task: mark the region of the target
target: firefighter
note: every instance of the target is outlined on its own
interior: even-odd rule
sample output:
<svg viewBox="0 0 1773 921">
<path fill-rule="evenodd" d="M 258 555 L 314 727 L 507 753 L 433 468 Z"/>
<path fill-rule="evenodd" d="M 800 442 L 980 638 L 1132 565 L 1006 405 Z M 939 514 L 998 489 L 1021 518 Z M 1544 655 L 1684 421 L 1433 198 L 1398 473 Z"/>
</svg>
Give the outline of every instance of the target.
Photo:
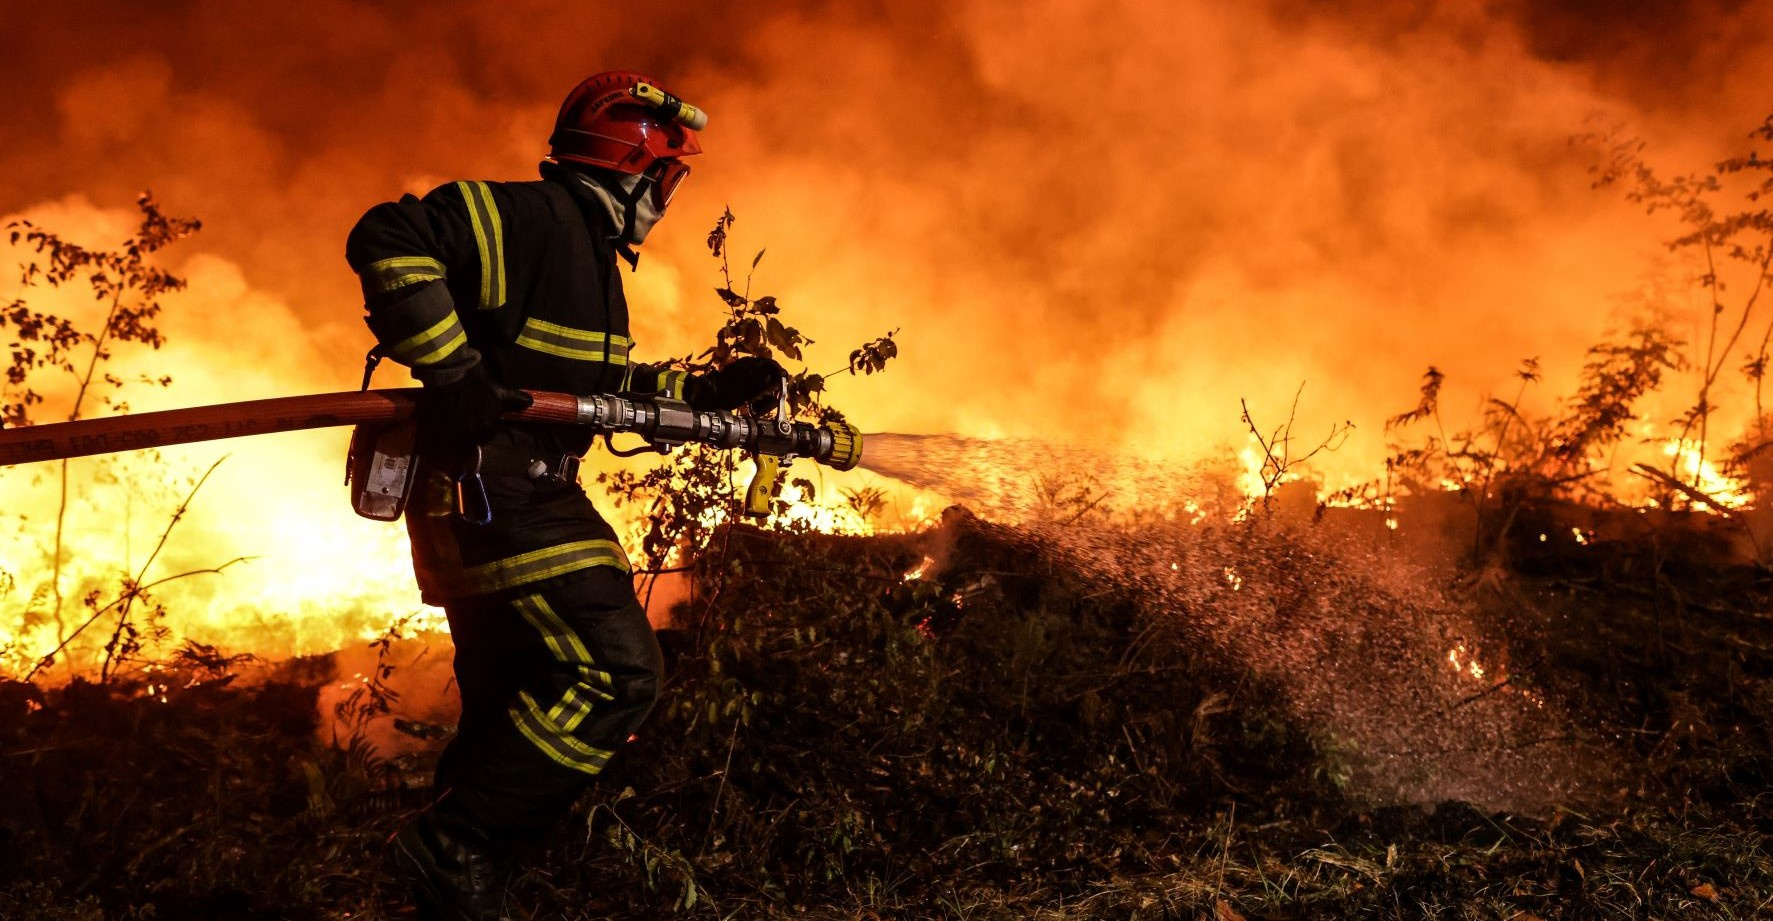
<svg viewBox="0 0 1773 921">
<path fill-rule="evenodd" d="M 637 252 L 687 174 L 707 116 L 639 73 L 605 72 L 582 81 L 561 106 L 538 182 L 454 182 L 369 209 L 349 235 L 345 256 L 360 278 L 377 353 L 407 366 L 423 385 L 418 407 L 420 483 L 406 517 L 422 598 L 445 608 L 456 648 L 455 669 L 462 705 L 458 732 L 439 760 L 436 804 L 395 835 L 391 857 L 427 918 L 497 919 L 511 846 L 538 837 L 576 799 L 652 709 L 661 681 L 661 651 L 635 595 L 622 546 L 576 480 L 590 436 L 576 427 L 503 421 L 500 416 L 530 404 L 526 391 L 667 393 L 700 409 L 736 409 L 777 386 L 784 372 L 773 360 L 749 356 L 701 376 L 635 361 L 618 261 L 637 268 Z"/>
</svg>

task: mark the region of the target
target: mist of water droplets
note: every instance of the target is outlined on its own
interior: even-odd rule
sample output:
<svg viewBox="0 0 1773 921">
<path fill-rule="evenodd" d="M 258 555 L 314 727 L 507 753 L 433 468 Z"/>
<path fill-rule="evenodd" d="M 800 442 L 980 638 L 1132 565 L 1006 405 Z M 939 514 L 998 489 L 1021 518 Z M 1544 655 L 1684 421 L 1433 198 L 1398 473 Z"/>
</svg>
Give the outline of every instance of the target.
<svg viewBox="0 0 1773 921">
<path fill-rule="evenodd" d="M 1430 802 L 1461 800 L 1496 809 L 1539 810 L 1580 798 L 1603 781 L 1604 753 L 1579 731 L 1577 717 L 1537 690 L 1531 675 L 1512 674 L 1497 624 L 1503 596 L 1450 587 L 1454 573 L 1424 563 L 1407 539 L 1395 541 L 1377 520 L 1351 527 L 1347 517 L 1319 520 L 1292 500 L 1256 510 L 1234 487 L 1236 474 L 1117 457 L 1043 442 L 891 435 L 869 437 L 866 464 L 876 471 L 951 497 L 983 517 L 1010 525 L 1042 553 L 1131 602 L 1180 642 L 1203 648 L 1264 684 L 1289 715 L 1316 738 L 1328 768 L 1346 776 L 1353 792 L 1378 801 Z M 1055 484 L 1099 497 L 1095 504 L 1055 488 Z"/>
</svg>

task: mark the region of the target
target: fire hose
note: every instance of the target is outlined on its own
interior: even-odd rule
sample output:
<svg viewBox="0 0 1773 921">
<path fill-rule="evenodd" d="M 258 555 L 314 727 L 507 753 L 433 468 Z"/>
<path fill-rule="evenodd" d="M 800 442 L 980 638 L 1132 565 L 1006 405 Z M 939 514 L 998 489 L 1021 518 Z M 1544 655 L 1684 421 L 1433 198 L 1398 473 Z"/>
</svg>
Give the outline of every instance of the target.
<svg viewBox="0 0 1773 921">
<path fill-rule="evenodd" d="M 728 411 L 696 410 L 683 401 L 666 397 L 599 394 L 584 396 L 531 390 L 532 406 L 504 417 L 514 421 L 581 425 L 604 437 L 633 432 L 660 453 L 689 443 L 750 451 L 756 458 L 759 468 L 747 492 L 746 511 L 753 515 L 765 515 L 779 483 L 781 466 L 801 456 L 841 471 L 855 468 L 862 454 L 862 434 L 848 423 L 815 424 L 790 420 L 784 387 L 774 417 L 750 416 Z M 144 449 L 211 440 L 335 426 L 396 423 L 412 417 L 419 388 L 343 392 L 257 400 L 0 430 L 0 466 Z"/>
</svg>

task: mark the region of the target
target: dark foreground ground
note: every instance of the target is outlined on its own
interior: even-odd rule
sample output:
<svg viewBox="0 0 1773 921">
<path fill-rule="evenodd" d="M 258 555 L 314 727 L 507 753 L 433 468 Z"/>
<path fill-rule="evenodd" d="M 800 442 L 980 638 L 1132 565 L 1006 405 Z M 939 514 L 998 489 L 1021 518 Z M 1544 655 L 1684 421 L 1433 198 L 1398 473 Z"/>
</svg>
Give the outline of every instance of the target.
<svg viewBox="0 0 1773 921">
<path fill-rule="evenodd" d="M 1105 577 L 1103 567 L 1147 565 L 1135 543 L 1117 564 L 1110 539 L 1082 566 L 1059 537 L 1006 531 L 954 514 L 941 530 L 913 537 L 851 539 L 733 534 L 728 557 L 699 576 L 697 594 L 665 641 L 672 662 L 667 702 L 513 887 L 512 918 L 1128 919 L 1447 918 L 1748 918 L 1773 916 L 1773 758 L 1765 722 L 1773 707 L 1773 641 L 1764 571 L 1710 563 L 1699 542 L 1646 535 L 1516 558 L 1511 572 L 1454 591 L 1485 616 L 1486 637 L 1511 658 L 1510 687 L 1569 715 L 1558 745 L 1596 759 L 1562 802 L 1527 802 L 1513 811 L 1477 793 L 1463 801 L 1401 802 L 1395 788 L 1366 785 L 1360 726 L 1319 722 L 1307 701 L 1334 699 L 1340 687 L 1300 691 L 1314 664 L 1252 665 L 1250 631 L 1197 632 L 1190 623 L 1216 617 L 1208 584 L 1159 599 Z M 380 843 L 424 798 L 418 786 L 439 728 L 407 721 L 417 752 L 383 759 L 361 738 L 326 741 L 316 697 L 336 676 L 325 658 L 256 666 L 204 654 L 182 656 L 141 681 L 47 689 L 0 683 L 0 919 L 387 918 Z M 1360 618 L 1383 635 L 1395 597 L 1349 577 L 1351 563 L 1301 525 L 1261 523 L 1210 528 L 1187 546 L 1248 562 L 1211 568 L 1264 630 L 1321 631 L 1322 618 Z M 1342 682 L 1344 644 L 1323 644 L 1321 673 Z M 344 730 L 385 724 L 361 694 Z M 1483 689 L 1454 703 L 1460 717 L 1505 696 Z M 1473 777 L 1501 750 L 1474 748 L 1461 769 Z M 1350 712 L 1383 721 L 1388 702 L 1368 700 Z M 903 579 L 927 554 L 938 560 L 926 579 Z M 1362 611 L 1359 591 L 1387 595 Z"/>
</svg>

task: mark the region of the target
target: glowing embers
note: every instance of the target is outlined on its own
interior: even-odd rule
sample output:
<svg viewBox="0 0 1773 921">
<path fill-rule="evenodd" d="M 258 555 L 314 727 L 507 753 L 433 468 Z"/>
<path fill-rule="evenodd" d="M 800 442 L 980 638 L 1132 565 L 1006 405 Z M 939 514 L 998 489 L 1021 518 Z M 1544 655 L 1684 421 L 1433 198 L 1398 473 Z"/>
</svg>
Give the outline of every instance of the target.
<svg viewBox="0 0 1773 921">
<path fill-rule="evenodd" d="M 1472 679 L 1483 680 L 1489 671 L 1476 657 L 1474 651 L 1465 644 L 1461 642 L 1448 651 L 1447 660 L 1455 673 L 1468 674 Z"/>
<path fill-rule="evenodd" d="M 1534 691 L 1517 685 L 1507 670 L 1505 660 L 1488 656 L 1474 644 L 1461 640 L 1448 650 L 1445 660 L 1456 680 L 1478 686 L 1478 690 L 1462 699 L 1456 706 L 1464 706 L 1495 693 L 1516 695 L 1540 709 L 1545 707 L 1544 697 Z"/>
<path fill-rule="evenodd" d="M 1233 566 L 1224 566 L 1222 575 L 1224 582 L 1234 591 L 1241 590 L 1244 584 L 1244 579 Z"/>
<path fill-rule="evenodd" d="M 206 683 L 205 677 L 199 673 L 184 673 L 178 670 L 168 668 L 165 664 L 158 662 L 149 662 L 141 667 L 140 673 L 145 679 L 140 686 L 137 697 L 153 700 L 163 704 L 169 703 L 169 695 L 176 690 L 181 691 L 198 687 Z"/>
<path fill-rule="evenodd" d="M 171 689 L 170 684 L 162 678 L 151 678 L 142 686 L 141 697 L 155 700 L 163 704 L 168 702 L 167 694 Z M 155 662 L 144 667 L 144 672 L 153 675 L 164 671 L 163 667 Z M 197 682 L 194 678 L 186 687 L 194 686 Z"/>
<path fill-rule="evenodd" d="M 929 568 L 935 562 L 934 559 L 926 555 L 916 567 L 903 574 L 902 581 L 907 582 L 916 581 L 922 579 Z"/>
</svg>

